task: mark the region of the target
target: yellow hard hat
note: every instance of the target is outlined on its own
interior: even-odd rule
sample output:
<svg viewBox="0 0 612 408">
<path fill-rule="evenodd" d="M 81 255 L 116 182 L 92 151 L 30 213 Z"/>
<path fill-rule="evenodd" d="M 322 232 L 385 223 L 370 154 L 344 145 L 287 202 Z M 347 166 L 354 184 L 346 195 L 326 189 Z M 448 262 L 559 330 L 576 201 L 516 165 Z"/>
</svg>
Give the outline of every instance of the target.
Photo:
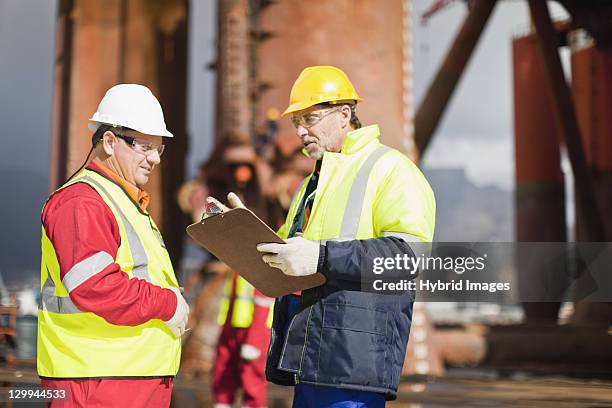
<svg viewBox="0 0 612 408">
<path fill-rule="evenodd" d="M 354 101 L 355 104 L 361 100 L 352 84 L 345 73 L 337 67 L 331 66 L 312 66 L 304 69 L 295 82 L 291 90 L 289 104 L 288 108 L 283 112 L 283 116 L 287 114 L 305 109 L 320 103 L 328 102 L 347 101 Z"/>
</svg>

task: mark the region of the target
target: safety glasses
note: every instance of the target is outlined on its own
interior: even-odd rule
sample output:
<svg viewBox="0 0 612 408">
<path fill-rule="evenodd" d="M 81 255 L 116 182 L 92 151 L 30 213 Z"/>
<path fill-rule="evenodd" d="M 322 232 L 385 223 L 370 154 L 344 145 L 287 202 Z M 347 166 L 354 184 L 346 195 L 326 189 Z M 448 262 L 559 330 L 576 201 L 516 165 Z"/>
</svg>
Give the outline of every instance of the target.
<svg viewBox="0 0 612 408">
<path fill-rule="evenodd" d="M 140 141 L 136 138 L 113 132 L 116 137 L 123 140 L 132 147 L 132 149 L 139 153 L 147 156 L 151 154 L 156 150 L 158 154 L 161 157 L 165 149 L 165 145 L 161 144 L 157 144 L 144 142 Z"/>
<path fill-rule="evenodd" d="M 322 119 L 331 114 L 340 110 L 342 107 L 338 107 L 329 110 L 322 113 L 309 113 L 302 115 L 295 115 L 290 118 L 296 129 L 300 126 L 305 128 L 309 128 L 319 123 Z"/>
</svg>

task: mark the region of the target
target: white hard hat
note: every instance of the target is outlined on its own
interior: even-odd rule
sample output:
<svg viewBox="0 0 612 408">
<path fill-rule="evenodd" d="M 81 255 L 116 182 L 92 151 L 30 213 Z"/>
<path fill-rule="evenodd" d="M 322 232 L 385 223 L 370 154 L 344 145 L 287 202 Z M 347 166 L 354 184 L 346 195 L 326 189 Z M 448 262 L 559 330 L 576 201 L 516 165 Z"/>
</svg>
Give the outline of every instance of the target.
<svg viewBox="0 0 612 408">
<path fill-rule="evenodd" d="M 89 120 L 92 122 L 89 126 L 90 130 L 95 131 L 102 124 L 106 124 L 114 126 L 126 127 L 135 130 L 144 134 L 167 137 L 173 137 L 172 133 L 167 130 L 161 106 L 158 100 L 148 88 L 142 85 L 134 84 L 118 84 L 109 89 L 101 101 L 97 110 Z"/>
</svg>

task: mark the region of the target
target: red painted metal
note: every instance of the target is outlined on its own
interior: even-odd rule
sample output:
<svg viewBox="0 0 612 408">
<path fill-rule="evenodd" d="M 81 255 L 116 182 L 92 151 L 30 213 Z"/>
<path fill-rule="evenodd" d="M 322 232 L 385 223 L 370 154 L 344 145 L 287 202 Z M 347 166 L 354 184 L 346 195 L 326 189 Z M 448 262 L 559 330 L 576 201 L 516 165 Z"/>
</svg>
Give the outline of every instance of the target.
<svg viewBox="0 0 612 408">
<path fill-rule="evenodd" d="M 543 62 L 537 46 L 536 36 L 530 35 L 513 40 L 514 94 L 514 107 L 515 119 L 514 123 L 515 141 L 516 175 L 517 184 L 532 182 L 561 182 L 563 178 L 560 163 L 560 149 L 561 137 L 559 128 L 554 116 L 552 95 L 544 83 L 544 73 Z"/>
<path fill-rule="evenodd" d="M 513 40 L 515 137 L 516 183 L 516 233 L 517 241 L 543 241 L 562 242 L 566 240 L 565 204 L 564 183 L 561 168 L 561 155 L 560 151 L 561 135 L 553 110 L 554 102 L 550 91 L 545 82 L 545 72 L 536 37 L 531 35 Z M 523 258 L 519 251 L 517 255 L 519 288 L 529 289 L 532 293 L 540 287 L 543 300 L 546 295 L 547 282 L 545 277 L 557 274 L 562 277 L 562 270 L 554 270 L 534 269 L 532 262 Z M 528 321 L 543 321 L 556 322 L 558 313 L 559 303 L 547 302 L 538 303 L 534 302 L 522 304 Z"/>
</svg>

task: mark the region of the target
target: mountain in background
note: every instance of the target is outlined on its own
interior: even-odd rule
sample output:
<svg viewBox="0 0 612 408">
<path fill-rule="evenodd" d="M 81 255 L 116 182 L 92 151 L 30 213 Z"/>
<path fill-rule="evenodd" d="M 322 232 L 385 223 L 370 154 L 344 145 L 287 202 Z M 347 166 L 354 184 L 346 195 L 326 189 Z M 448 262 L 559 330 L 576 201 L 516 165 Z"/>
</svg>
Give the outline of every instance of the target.
<svg viewBox="0 0 612 408">
<path fill-rule="evenodd" d="M 470 182 L 467 178 L 463 169 L 459 168 L 442 169 L 428 168 L 423 170 L 434 191 L 437 206 L 436 227 L 434 240 L 440 242 L 508 242 L 514 240 L 514 193 L 494 186 L 480 187 Z"/>
</svg>

